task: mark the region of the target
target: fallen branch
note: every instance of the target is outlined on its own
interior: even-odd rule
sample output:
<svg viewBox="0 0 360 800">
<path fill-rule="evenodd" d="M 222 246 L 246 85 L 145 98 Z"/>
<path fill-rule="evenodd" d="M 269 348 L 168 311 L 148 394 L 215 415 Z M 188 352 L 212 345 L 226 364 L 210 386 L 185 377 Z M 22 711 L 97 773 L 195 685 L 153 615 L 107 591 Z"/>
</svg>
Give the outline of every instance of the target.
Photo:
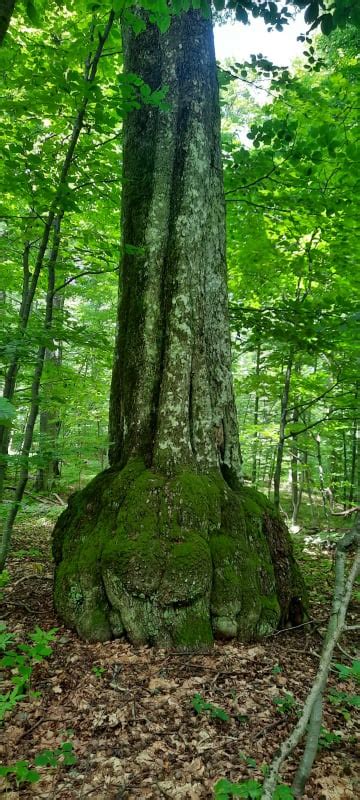
<svg viewBox="0 0 360 800">
<path fill-rule="evenodd" d="M 44 498 L 41 496 L 32 493 L 26 490 L 24 494 L 44 505 L 52 504 L 56 506 L 59 505 L 67 505 L 62 501 L 60 499 L 54 492 L 55 497 L 57 497 L 57 502 L 49 497 L 48 498 Z M 16 487 L 12 486 L 5 486 L 6 490 L 16 491 Z"/>
<path fill-rule="evenodd" d="M 356 506 L 339 512 L 331 511 L 332 516 L 341 516 L 346 517 L 354 513 L 359 513 L 360 511 L 360 506 Z"/>
<path fill-rule="evenodd" d="M 309 693 L 301 715 L 291 734 L 283 743 L 269 768 L 269 772 L 264 782 L 262 800 L 272 800 L 276 787 L 281 766 L 298 744 L 308 728 L 304 753 L 293 783 L 293 790 L 295 797 L 301 797 L 312 767 L 317 750 L 322 718 L 323 695 L 331 666 L 331 662 L 334 650 L 344 629 L 347 610 L 350 602 L 354 582 L 360 571 L 360 513 L 356 518 L 353 531 L 345 536 L 337 545 L 335 565 L 335 582 L 331 614 L 321 655 L 319 668 L 312 687 Z M 355 558 L 346 578 L 345 570 L 347 554 L 350 549 L 355 549 Z"/>
</svg>

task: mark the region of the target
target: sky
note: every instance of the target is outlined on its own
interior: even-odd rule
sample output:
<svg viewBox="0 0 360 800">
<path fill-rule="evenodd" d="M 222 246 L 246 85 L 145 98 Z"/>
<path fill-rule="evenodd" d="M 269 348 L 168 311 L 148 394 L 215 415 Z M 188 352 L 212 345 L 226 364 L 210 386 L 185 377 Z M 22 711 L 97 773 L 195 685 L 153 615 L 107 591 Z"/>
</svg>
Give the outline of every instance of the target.
<svg viewBox="0 0 360 800">
<path fill-rule="evenodd" d="M 307 26 L 304 21 L 302 14 L 298 14 L 296 18 L 290 21 L 282 32 L 274 31 L 268 32 L 267 27 L 261 19 L 250 18 L 250 25 L 244 25 L 238 22 L 224 24 L 220 26 L 215 26 L 215 40 L 216 56 L 219 61 L 229 58 L 239 62 L 246 61 L 252 53 L 256 55 L 260 53 L 274 63 L 280 66 L 288 66 L 295 57 L 301 56 L 304 47 L 303 43 L 297 41 L 297 36 L 306 31 Z"/>
</svg>

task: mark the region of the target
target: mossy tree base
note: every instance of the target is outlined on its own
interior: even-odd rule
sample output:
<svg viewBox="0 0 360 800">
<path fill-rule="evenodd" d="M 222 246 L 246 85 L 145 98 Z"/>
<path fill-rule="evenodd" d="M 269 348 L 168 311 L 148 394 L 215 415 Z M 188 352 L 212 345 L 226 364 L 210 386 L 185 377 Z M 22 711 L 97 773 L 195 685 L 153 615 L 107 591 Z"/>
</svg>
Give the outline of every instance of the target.
<svg viewBox="0 0 360 800">
<path fill-rule="evenodd" d="M 82 491 L 73 495 L 55 527 L 53 548 L 56 564 L 54 601 L 59 616 L 85 639 L 100 641 L 124 635 L 132 642 L 193 648 L 208 645 L 215 638 L 240 638 L 244 640 L 265 635 L 275 629 L 288 615 L 292 598 L 300 594 L 301 583 L 293 557 L 287 531 L 264 496 L 246 487 L 237 492 L 230 489 L 218 472 L 204 476 L 185 469 L 170 479 L 147 469 L 140 459 L 129 461 L 123 470 L 111 469 L 100 474 Z"/>
</svg>

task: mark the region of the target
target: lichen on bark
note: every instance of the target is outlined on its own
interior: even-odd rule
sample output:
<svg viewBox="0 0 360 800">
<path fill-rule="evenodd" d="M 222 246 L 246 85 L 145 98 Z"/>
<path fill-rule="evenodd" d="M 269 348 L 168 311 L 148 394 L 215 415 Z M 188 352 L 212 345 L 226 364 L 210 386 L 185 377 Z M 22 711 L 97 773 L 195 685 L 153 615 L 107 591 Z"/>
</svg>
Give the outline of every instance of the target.
<svg viewBox="0 0 360 800">
<path fill-rule="evenodd" d="M 221 159 L 218 90 L 211 22 L 196 10 L 175 17 L 164 35 L 150 22 L 138 37 L 127 27 L 123 32 L 125 71 L 138 74 L 154 90 L 167 85 L 169 109 L 164 111 L 149 104 L 131 112 L 124 122 L 122 218 L 123 245 L 117 334 L 110 403 L 110 467 L 70 500 L 68 509 L 61 515 L 54 532 L 55 582 L 54 604 L 60 616 L 84 637 L 95 641 L 125 634 L 131 641 L 192 648 L 209 644 L 214 637 L 247 639 L 268 633 L 287 617 L 292 597 L 303 591 L 286 529 L 264 497 L 241 486 L 241 459 L 232 381 L 225 252 L 225 210 Z"/>
</svg>

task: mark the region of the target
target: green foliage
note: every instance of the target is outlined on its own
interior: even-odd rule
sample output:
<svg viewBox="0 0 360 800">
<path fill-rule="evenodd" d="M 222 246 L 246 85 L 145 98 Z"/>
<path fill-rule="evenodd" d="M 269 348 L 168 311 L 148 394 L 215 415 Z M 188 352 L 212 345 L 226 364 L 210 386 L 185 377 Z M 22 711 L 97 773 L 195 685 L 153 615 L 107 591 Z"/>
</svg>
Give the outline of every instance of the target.
<svg viewBox="0 0 360 800">
<path fill-rule="evenodd" d="M 30 762 L 26 761 L 18 761 L 13 764 L 4 766 L 0 766 L 0 776 L 5 778 L 9 776 L 13 776 L 18 786 L 25 783 L 33 784 L 41 780 L 42 775 L 35 767 L 57 767 L 58 765 L 71 766 L 75 764 L 77 760 L 73 750 L 73 746 L 71 742 L 63 742 L 59 747 L 54 750 L 46 750 L 37 755 L 33 762 L 34 767 L 31 767 Z"/>
<path fill-rule="evenodd" d="M 342 736 L 340 734 L 336 734 L 330 731 L 328 731 L 323 727 L 321 727 L 318 745 L 320 749 L 331 749 L 335 745 L 340 744 L 342 740 Z"/>
<path fill-rule="evenodd" d="M 344 681 L 352 678 L 360 684 L 360 660 L 353 660 L 351 667 L 349 667 L 340 663 L 335 663 L 334 666 L 338 672 L 340 681 Z"/>
<path fill-rule="evenodd" d="M 10 580 L 10 576 L 8 570 L 4 569 L 6 570 L 1 571 L 0 574 L 0 600 L 4 599 L 3 598 L 3 590 L 8 584 Z M 2 646 L 1 641 L 1 637 L 2 633 L 1 632 L 7 627 L 3 624 L 5 623 L 0 622 L 0 649 L 4 649 Z"/>
<path fill-rule="evenodd" d="M 12 403 L 11 403 L 5 398 L 0 398 L 0 424 L 9 427 L 11 424 L 15 415 L 16 415 L 16 410 Z"/>
<path fill-rule="evenodd" d="M 262 791 L 261 786 L 258 781 L 250 779 L 241 783 L 233 783 L 225 779 L 220 779 L 214 787 L 214 795 L 217 800 L 228 800 L 228 798 L 235 797 L 250 798 L 250 800 L 257 800 L 257 798 L 261 798 Z"/>
<path fill-rule="evenodd" d="M 305 488 L 314 493 L 320 489 L 319 466 L 315 435 L 321 434 L 322 472 L 325 487 L 331 485 L 337 501 L 345 500 L 358 492 L 355 465 L 358 461 L 358 447 L 354 441 L 356 424 L 348 426 L 358 406 L 358 357 L 355 351 L 358 323 L 355 306 L 359 290 L 358 272 L 353 268 L 359 257 L 356 224 L 360 202 L 357 170 L 359 123 L 355 110 L 359 101 L 358 29 L 333 32 L 325 44 L 307 41 L 306 57 L 313 71 L 322 62 L 321 70 L 308 72 L 302 64 L 287 74 L 260 56 L 254 56 L 248 63 L 226 67 L 234 79 L 223 91 L 225 183 L 227 204 L 231 315 L 238 356 L 235 381 L 243 440 L 244 472 L 259 484 L 267 482 L 279 436 L 280 399 L 284 388 L 285 366 L 293 352 L 284 444 L 283 479 L 288 475 L 294 453 L 297 466 L 297 480 L 304 499 Z M 262 80 L 267 75 L 270 102 L 257 108 L 248 95 L 248 85 Z M 243 106 L 233 100 L 236 94 L 243 98 Z M 227 112 L 229 102 L 236 113 Z"/>
<path fill-rule="evenodd" d="M 251 800 L 256 800 L 262 796 L 262 785 L 257 781 L 252 779 L 238 783 L 233 783 L 225 779 L 220 779 L 214 787 L 214 794 L 215 800 L 229 800 L 233 797 L 249 798 Z M 290 788 L 287 785 L 279 784 L 276 789 L 273 796 L 273 800 L 291 800 L 294 796 Z"/>
<path fill-rule="evenodd" d="M 346 720 L 350 718 L 351 714 L 351 709 L 360 709 L 360 694 L 355 694 L 344 691 L 340 691 L 334 688 L 332 688 L 328 696 L 329 702 L 339 710 L 339 711 Z M 356 683 L 360 683 L 360 660 L 354 660 L 351 666 L 349 667 L 340 663 L 335 663 L 335 668 L 338 673 L 339 680 L 342 681 L 352 680 Z"/>
<path fill-rule="evenodd" d="M 274 698 L 273 701 L 276 707 L 277 712 L 280 714 L 287 714 L 292 711 L 296 709 L 298 705 L 297 701 L 291 693 L 286 693 L 285 695 L 279 696 Z"/>
<path fill-rule="evenodd" d="M 331 693 L 328 696 L 330 703 L 338 708 L 345 718 L 348 718 L 349 715 L 347 709 L 352 708 L 360 709 L 360 695 L 356 694 L 352 694 L 332 689 Z"/>
<path fill-rule="evenodd" d="M 92 669 L 92 673 L 94 674 L 96 678 L 102 678 L 102 677 L 106 671 L 107 670 L 103 667 L 97 665 L 93 665 Z"/>
<path fill-rule="evenodd" d="M 9 650 L 9 646 L 14 646 L 14 635 L 6 632 L 5 624 L 0 631 L 0 649 L 5 653 L 0 660 L 0 667 L 8 671 L 11 688 L 4 694 L 0 694 L 0 721 L 4 720 L 6 713 L 12 711 L 18 701 L 25 699 L 30 690 L 30 681 L 34 665 L 39 663 L 52 654 L 52 649 L 49 643 L 55 640 L 56 628 L 45 631 L 37 627 L 33 633 L 29 634 L 31 644 L 21 643 Z M 39 692 L 31 692 L 32 697 L 39 696 Z"/>
<path fill-rule="evenodd" d="M 192 699 L 192 705 L 194 709 L 197 714 L 207 713 L 207 711 L 212 719 L 218 719 L 224 722 L 228 722 L 230 719 L 230 715 L 223 709 L 210 703 L 205 701 L 201 695 L 197 693 Z"/>
</svg>

